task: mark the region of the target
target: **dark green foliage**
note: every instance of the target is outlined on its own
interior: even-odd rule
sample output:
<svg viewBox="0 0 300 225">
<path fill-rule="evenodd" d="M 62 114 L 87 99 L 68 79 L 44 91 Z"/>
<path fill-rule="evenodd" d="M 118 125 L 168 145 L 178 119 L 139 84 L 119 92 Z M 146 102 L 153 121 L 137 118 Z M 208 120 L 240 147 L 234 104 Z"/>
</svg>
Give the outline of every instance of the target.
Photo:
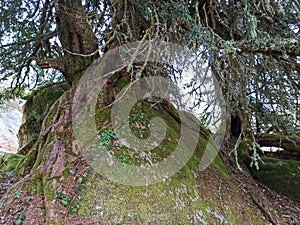
<svg viewBox="0 0 300 225">
<path fill-rule="evenodd" d="M 0 9 L 0 31 L 0 53 L 1 57 L 0 74 L 1 74 L 0 81 L 9 79 L 12 83 L 13 88 L 17 87 L 21 89 L 28 86 L 33 87 L 41 84 L 50 80 L 59 78 L 58 74 L 52 71 L 46 73 L 38 67 L 36 61 L 41 58 L 58 56 L 57 55 L 52 42 L 51 47 L 49 40 L 55 36 L 55 15 L 53 10 L 54 2 L 47 0 L 34 2 L 25 0 L 21 1 L 10 0 L 2 3 Z"/>
</svg>

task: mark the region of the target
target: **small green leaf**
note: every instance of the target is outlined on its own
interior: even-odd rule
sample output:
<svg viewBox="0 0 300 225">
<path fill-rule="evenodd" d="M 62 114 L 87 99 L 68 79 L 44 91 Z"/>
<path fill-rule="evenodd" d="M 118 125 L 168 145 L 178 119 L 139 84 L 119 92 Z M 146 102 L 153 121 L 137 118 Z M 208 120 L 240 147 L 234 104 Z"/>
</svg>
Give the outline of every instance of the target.
<svg viewBox="0 0 300 225">
<path fill-rule="evenodd" d="M 69 200 L 67 196 L 64 196 L 61 201 L 61 203 L 65 206 L 67 206 L 69 204 Z"/>
<path fill-rule="evenodd" d="M 19 225 L 23 223 L 24 222 L 20 219 L 17 219 L 15 222 L 16 225 Z"/>
<path fill-rule="evenodd" d="M 20 191 L 16 193 L 15 197 L 18 199 L 22 196 L 22 191 L 21 193 Z"/>
<path fill-rule="evenodd" d="M 84 178 L 87 178 L 88 174 L 86 171 L 83 175 Z"/>
<path fill-rule="evenodd" d="M 26 216 L 23 212 L 22 215 L 21 213 L 19 217 L 15 222 L 15 224 L 19 225 L 22 224 L 26 217 Z"/>
<path fill-rule="evenodd" d="M 23 212 L 21 215 L 20 213 L 19 219 L 24 220 L 25 220 L 26 216 Z"/>
<path fill-rule="evenodd" d="M 53 195 L 53 199 L 60 199 L 62 196 L 62 194 L 60 193 L 56 193 Z"/>
</svg>

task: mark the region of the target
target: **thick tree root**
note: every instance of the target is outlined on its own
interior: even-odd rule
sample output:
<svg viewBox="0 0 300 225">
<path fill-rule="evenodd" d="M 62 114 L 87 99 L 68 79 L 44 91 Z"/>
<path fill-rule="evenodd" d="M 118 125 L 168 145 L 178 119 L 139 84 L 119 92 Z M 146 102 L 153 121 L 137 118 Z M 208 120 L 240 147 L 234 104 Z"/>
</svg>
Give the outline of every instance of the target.
<svg viewBox="0 0 300 225">
<path fill-rule="evenodd" d="M 255 195 L 250 191 L 249 192 L 250 196 L 253 202 L 261 211 L 266 218 L 274 225 L 276 225 L 276 223 L 272 220 L 271 216 L 267 211 L 258 201 Z"/>
</svg>

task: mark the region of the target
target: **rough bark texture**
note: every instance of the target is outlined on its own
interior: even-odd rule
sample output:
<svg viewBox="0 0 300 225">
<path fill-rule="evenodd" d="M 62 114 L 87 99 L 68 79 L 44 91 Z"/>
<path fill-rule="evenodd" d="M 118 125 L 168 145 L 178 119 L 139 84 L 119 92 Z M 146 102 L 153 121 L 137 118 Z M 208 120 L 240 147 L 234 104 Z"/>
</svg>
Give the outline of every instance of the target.
<svg viewBox="0 0 300 225">
<path fill-rule="evenodd" d="M 257 140 L 261 147 L 262 146 L 271 147 L 273 146 L 282 148 L 287 151 L 296 152 L 299 154 L 300 154 L 300 137 L 294 136 L 288 136 L 276 134 L 260 134 L 262 135 L 257 135 Z"/>
<path fill-rule="evenodd" d="M 53 194 L 60 192 L 66 194 L 76 193 L 78 190 L 76 182 L 72 177 L 67 178 L 65 173 L 75 167 L 74 164 L 81 164 L 81 169 L 86 169 L 81 160 L 76 144 L 72 137 L 72 115 L 71 113 L 74 88 L 64 94 L 52 107 L 44 122 L 39 136 L 35 144 L 25 158 L 19 172 L 24 175 L 13 188 L 9 189 L 7 195 L 0 199 L 0 208 L 4 209 L 16 203 L 16 199 L 13 197 L 15 193 L 20 192 L 24 193 L 20 199 L 17 199 L 18 211 L 6 216 L 5 224 L 13 224 L 16 214 L 22 213 L 26 214 L 26 218 L 23 224 L 102 224 L 100 223 L 94 223 L 89 219 L 86 220 L 77 216 L 71 216 L 73 219 L 68 218 L 68 208 L 61 204 L 57 204 L 59 200 L 53 199 Z M 81 173 L 80 169 L 76 168 L 77 172 Z"/>
<path fill-rule="evenodd" d="M 55 7 L 57 14 L 57 22 L 59 38 L 61 42 L 63 48 L 64 56 L 64 75 L 66 79 L 69 83 L 73 84 L 79 79 L 83 72 L 95 59 L 99 57 L 98 51 L 98 42 L 97 38 L 93 32 L 87 21 L 85 12 L 83 8 L 80 0 L 57 0 Z"/>
</svg>

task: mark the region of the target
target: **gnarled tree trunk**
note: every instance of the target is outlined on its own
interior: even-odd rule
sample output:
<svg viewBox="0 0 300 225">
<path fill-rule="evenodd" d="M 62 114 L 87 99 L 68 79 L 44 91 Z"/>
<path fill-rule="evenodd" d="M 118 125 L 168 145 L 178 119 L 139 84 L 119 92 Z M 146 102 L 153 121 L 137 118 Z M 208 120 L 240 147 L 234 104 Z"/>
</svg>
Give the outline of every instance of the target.
<svg viewBox="0 0 300 225">
<path fill-rule="evenodd" d="M 81 0 L 57 0 L 55 6 L 57 14 L 57 22 L 59 38 L 61 42 L 63 50 L 64 55 L 63 59 L 64 69 L 64 76 L 69 83 L 73 84 L 79 79 L 83 72 L 95 59 L 99 57 L 98 48 L 98 42 L 97 38 L 88 23 L 85 12 L 83 8 Z"/>
</svg>

